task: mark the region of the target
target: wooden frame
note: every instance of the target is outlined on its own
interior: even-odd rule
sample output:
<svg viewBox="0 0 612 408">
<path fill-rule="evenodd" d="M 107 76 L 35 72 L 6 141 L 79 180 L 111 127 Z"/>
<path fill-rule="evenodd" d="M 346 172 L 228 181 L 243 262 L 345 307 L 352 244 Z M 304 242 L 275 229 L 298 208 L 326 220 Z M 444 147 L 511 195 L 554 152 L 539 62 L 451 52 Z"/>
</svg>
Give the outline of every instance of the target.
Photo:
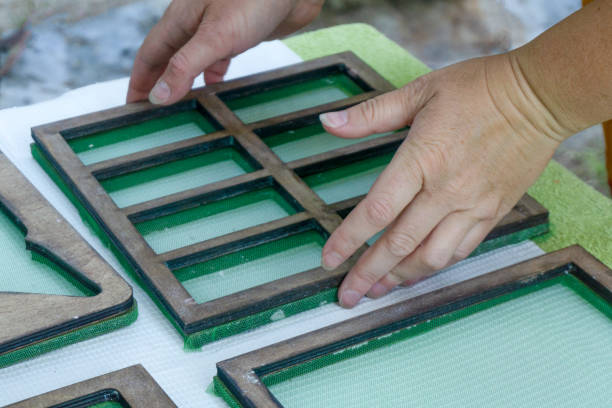
<svg viewBox="0 0 612 408">
<path fill-rule="evenodd" d="M 400 144 L 407 132 L 400 132 L 290 162 L 282 162 L 263 141 L 264 135 L 315 123 L 319 113 L 346 107 L 393 89 L 391 85 L 351 53 L 342 53 L 277 70 L 205 87 L 190 92 L 183 101 L 170 107 L 158 108 L 146 103 L 138 103 L 37 127 L 32 130 L 36 148 L 51 165 L 89 213 L 93 215 L 113 243 L 126 258 L 174 319 L 184 336 L 253 315 L 266 310 L 315 295 L 324 290 L 336 287 L 365 247 L 361 248 L 349 261 L 331 273 L 317 268 L 198 305 L 173 274 L 172 270 L 200 262 L 309 229 L 315 229 L 326 237 L 341 223 L 343 215 L 358 202 L 360 197 L 328 205 L 307 186 L 301 177 L 352 161 L 392 151 Z M 160 254 L 154 252 L 133 224 L 231 196 L 268 185 L 280 191 L 296 209 L 297 214 Z M 255 165 L 256 170 L 246 174 L 120 209 L 107 194 L 101 194 L 101 181 L 175 159 L 229 144 L 239 147 Z M 69 140 L 101 131 L 141 122 L 185 109 L 194 109 L 207 114 L 220 130 L 213 133 L 85 166 L 68 145 Z M 243 123 L 225 104 L 224 100 L 310 79 L 333 72 L 344 72 L 365 92 L 349 98 L 247 124 Z M 547 224 L 547 211 L 531 198 L 525 197 L 491 234 L 490 239 L 536 225 Z"/>
<path fill-rule="evenodd" d="M 132 408 L 175 408 L 176 406 L 168 396 L 155 381 L 142 365 L 138 364 L 78 383 L 53 391 L 7 406 L 6 408 L 74 408 L 87 407 L 106 402 L 116 402 L 124 406 Z"/>
<path fill-rule="evenodd" d="M 217 377 L 243 407 L 282 407 L 261 381 L 261 377 L 281 370 L 352 346 L 426 321 L 517 290 L 561 276 L 567 273 L 574 276 L 612 305 L 612 271 L 581 247 L 576 245 L 511 266 L 374 311 L 352 319 L 217 363 Z"/>
<path fill-rule="evenodd" d="M 105 321 L 126 314 L 135 306 L 132 294 L 132 289 L 44 198 L 7 158 L 0 152 L 0 203 L 0 210 L 6 212 L 27 234 L 25 239 L 26 248 L 45 257 L 61 266 L 78 281 L 98 294 L 90 297 L 80 297 L 24 293 L 0 292 L 0 358 L 22 349 Z"/>
</svg>

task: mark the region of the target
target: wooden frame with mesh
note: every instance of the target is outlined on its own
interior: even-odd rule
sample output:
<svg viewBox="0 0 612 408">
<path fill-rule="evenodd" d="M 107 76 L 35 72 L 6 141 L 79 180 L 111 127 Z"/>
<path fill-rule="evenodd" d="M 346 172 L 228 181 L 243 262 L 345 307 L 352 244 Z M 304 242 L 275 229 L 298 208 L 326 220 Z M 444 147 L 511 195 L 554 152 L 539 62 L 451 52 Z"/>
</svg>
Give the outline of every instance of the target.
<svg viewBox="0 0 612 408">
<path fill-rule="evenodd" d="M 326 238 L 341 222 L 343 217 L 362 197 L 353 198 L 328 205 L 303 181 L 306 176 L 352 162 L 394 151 L 408 132 L 402 131 L 294 161 L 284 162 L 263 142 L 267 135 L 315 123 L 320 113 L 345 108 L 393 89 L 391 85 L 352 53 L 343 53 L 268 72 L 193 90 L 180 102 L 172 106 L 159 108 L 147 103 L 131 104 L 34 128 L 33 135 L 35 146 L 60 176 L 85 209 L 97 222 L 173 319 L 184 336 L 221 325 L 312 296 L 337 286 L 365 246 L 343 265 L 331 272 L 316 268 L 200 304 L 196 303 L 174 274 L 172 270 L 208 260 L 307 230 L 316 230 Z M 262 188 L 272 188 L 279 192 L 295 210 L 295 214 L 273 221 L 159 254 L 155 253 L 135 227 L 139 223 L 186 209 L 221 200 Z M 231 146 L 243 152 L 256 170 L 246 174 L 119 209 L 99 183 L 110 178 L 215 149 L 220 146 Z M 206 115 L 218 130 L 212 133 L 84 166 L 67 142 L 94 133 L 156 118 L 193 108 Z M 243 123 L 227 105 L 231 100 L 337 73 L 345 74 L 364 91 L 358 95 L 250 123 Z M 526 195 L 509 215 L 501 221 L 488 238 L 492 239 L 534 226 L 547 224 L 547 211 Z"/>
<path fill-rule="evenodd" d="M 176 406 L 163 390 L 145 369 L 142 365 L 138 364 L 56 390 L 7 406 L 6 408 L 73 408 L 97 406 L 107 403 L 114 403 L 123 407 L 138 408 L 176 408 Z"/>
<path fill-rule="evenodd" d="M 581 247 L 576 245 L 452 285 L 318 330 L 217 363 L 216 391 L 236 404 L 246 408 L 279 408 L 283 405 L 276 399 L 262 381 L 263 377 L 309 362 L 319 357 L 330 355 L 377 338 L 384 338 L 401 329 L 408 328 L 511 293 L 524 288 L 532 287 L 568 274 L 574 277 L 600 297 L 608 304 L 612 305 L 612 271 Z"/>
<path fill-rule="evenodd" d="M 79 297 L 48 294 L 0 292 L 0 367 L 60 346 L 94 335 L 93 327 L 129 313 L 136 306 L 132 294 L 132 289 L 115 271 L 68 223 L 0 151 L 0 204 L 0 208 L 26 235 L 24 248 L 40 255 L 56 264 L 80 285 L 92 292 L 92 296 Z M 4 258 L 5 268 L 9 269 L 11 260 Z M 90 330 L 88 335 L 75 334 L 84 329 Z M 48 344 L 51 339 L 58 344 Z M 32 347 L 38 347 L 37 351 L 32 351 Z"/>
</svg>

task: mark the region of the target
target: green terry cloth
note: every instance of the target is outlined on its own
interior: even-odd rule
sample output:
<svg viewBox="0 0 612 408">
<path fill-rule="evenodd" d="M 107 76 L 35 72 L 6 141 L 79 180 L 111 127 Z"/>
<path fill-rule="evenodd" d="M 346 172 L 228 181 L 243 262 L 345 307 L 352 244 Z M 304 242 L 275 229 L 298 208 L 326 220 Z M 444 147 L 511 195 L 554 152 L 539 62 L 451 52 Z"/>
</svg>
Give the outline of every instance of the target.
<svg viewBox="0 0 612 408">
<path fill-rule="evenodd" d="M 581 181 L 569 171 L 555 161 L 551 161 L 544 172 L 528 192 L 550 211 L 550 233 L 533 240 L 544 250 L 549 252 L 578 243 L 607 265 L 612 267 L 612 201 Z M 401 47 L 367 24 L 348 24 L 315 31 L 300 35 L 284 40 L 285 44 L 305 60 L 316 58 L 344 51 L 352 51 L 395 86 L 399 87 L 428 72 L 429 68 Z"/>
</svg>

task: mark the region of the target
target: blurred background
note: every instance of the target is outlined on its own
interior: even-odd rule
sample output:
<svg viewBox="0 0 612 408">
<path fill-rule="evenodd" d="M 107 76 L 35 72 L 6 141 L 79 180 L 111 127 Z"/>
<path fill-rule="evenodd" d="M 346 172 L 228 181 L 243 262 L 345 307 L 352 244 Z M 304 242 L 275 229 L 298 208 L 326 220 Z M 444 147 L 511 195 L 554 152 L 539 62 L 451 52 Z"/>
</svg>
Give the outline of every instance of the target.
<svg viewBox="0 0 612 408">
<path fill-rule="evenodd" d="M 0 109 L 30 104 L 53 98 L 71 89 L 102 81 L 129 76 L 134 55 L 148 31 L 160 17 L 169 1 L 165 0 L 0 0 Z M 408 0 L 328 0 L 322 13 L 305 31 L 352 22 L 364 22 L 372 25 L 434 69 L 468 58 L 507 51 L 523 44 L 580 7 L 580 0 Z M 611 196 L 606 181 L 602 129 L 597 126 L 573 136 L 558 149 L 555 158 L 604 195 Z"/>
</svg>

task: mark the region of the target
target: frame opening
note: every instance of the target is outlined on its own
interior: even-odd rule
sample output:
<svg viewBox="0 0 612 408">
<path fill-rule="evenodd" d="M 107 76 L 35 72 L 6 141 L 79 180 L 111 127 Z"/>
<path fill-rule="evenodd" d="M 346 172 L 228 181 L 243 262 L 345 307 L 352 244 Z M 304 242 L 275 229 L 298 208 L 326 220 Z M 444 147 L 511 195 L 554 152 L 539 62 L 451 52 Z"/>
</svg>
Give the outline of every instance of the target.
<svg viewBox="0 0 612 408">
<path fill-rule="evenodd" d="M 273 126 L 269 128 L 263 128 L 255 131 L 277 156 L 285 162 L 289 162 L 331 151 L 388 135 L 394 132 L 389 132 L 373 135 L 363 138 L 353 139 L 349 139 L 337 137 L 326 132 L 320 122 L 317 116 L 312 116 L 304 120 L 300 120 L 299 123 L 292 122 Z"/>
<path fill-rule="evenodd" d="M 352 158 L 343 157 L 306 168 L 296 170 L 303 178 L 307 185 L 324 201 L 328 204 L 336 203 L 348 199 L 367 194 L 373 183 L 393 157 L 394 149 L 375 149 L 378 154 L 372 157 L 368 152 L 360 152 Z M 318 167 L 321 171 L 313 173 L 314 167 Z"/>
<path fill-rule="evenodd" d="M 250 123 L 336 101 L 360 94 L 372 90 L 369 86 L 362 81 L 349 74 L 345 65 L 339 64 L 330 67 L 290 76 L 246 87 L 220 93 L 219 96 L 234 113 L 237 117 L 245 123 Z"/>
<path fill-rule="evenodd" d="M 224 143 L 216 143 L 216 146 L 200 146 L 194 151 L 190 151 L 154 166 L 123 173 L 100 181 L 102 186 L 119 208 L 127 207 L 210 184 L 251 172 L 262 167 L 255 162 L 233 138 L 229 137 L 224 139 Z"/>
<path fill-rule="evenodd" d="M 27 233 L 24 227 L 0 201 L 0 246 L 4 258 L 7 262 L 2 266 L 3 271 L 0 275 L 0 292 L 33 293 L 41 294 L 75 296 L 93 296 L 100 293 L 100 288 L 56 259 L 43 248 L 24 239 Z"/>
<path fill-rule="evenodd" d="M 218 197 L 216 199 L 193 204 L 198 205 L 134 224 L 145 240 L 157 254 L 164 253 L 234 232 L 269 222 L 295 214 L 303 210 L 295 200 L 289 199 L 290 195 L 279 186 L 275 185 L 239 193 L 228 198 Z"/>
<path fill-rule="evenodd" d="M 191 100 L 167 107 L 120 117 L 72 129 L 65 130 L 60 132 L 82 163 L 88 165 L 112 159 L 130 154 L 211 133 L 220 129 L 220 125 L 207 113 L 203 109 L 197 101 Z"/>
<path fill-rule="evenodd" d="M 321 266 L 321 251 L 326 239 L 320 232 L 314 229 L 309 229 L 245 248 L 198 263 L 172 271 L 197 303 L 203 303 L 273 281 Z"/>
</svg>

